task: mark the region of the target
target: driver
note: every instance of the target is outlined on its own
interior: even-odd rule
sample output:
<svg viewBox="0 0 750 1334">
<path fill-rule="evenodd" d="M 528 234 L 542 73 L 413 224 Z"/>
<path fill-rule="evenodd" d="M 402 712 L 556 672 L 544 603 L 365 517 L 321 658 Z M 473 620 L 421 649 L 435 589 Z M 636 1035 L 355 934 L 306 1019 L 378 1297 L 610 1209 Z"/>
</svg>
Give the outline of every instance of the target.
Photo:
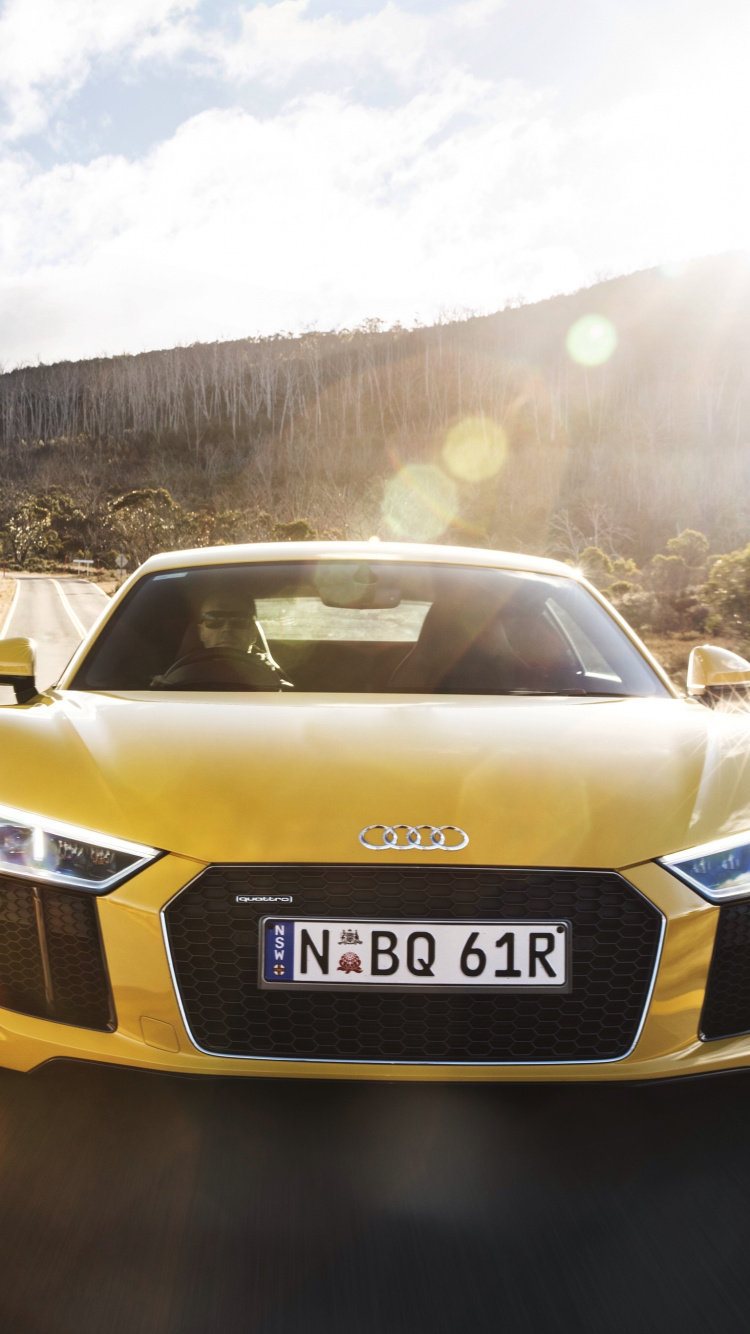
<svg viewBox="0 0 750 1334">
<path fill-rule="evenodd" d="M 199 641 L 196 646 L 183 653 L 163 675 L 154 678 L 151 686 L 174 689 L 191 688 L 277 691 L 294 687 L 284 678 L 278 665 L 273 659 L 257 621 L 255 605 L 251 598 L 239 600 L 235 594 L 223 594 L 218 591 L 205 597 L 199 607 L 194 625 L 186 638 Z"/>
</svg>

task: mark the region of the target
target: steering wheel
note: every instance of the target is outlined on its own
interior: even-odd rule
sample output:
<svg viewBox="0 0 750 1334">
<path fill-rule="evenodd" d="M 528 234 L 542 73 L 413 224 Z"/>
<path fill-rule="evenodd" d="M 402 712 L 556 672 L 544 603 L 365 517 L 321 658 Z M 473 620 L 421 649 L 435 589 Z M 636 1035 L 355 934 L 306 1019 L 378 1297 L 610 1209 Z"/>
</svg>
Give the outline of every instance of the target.
<svg viewBox="0 0 750 1334">
<path fill-rule="evenodd" d="M 160 677 L 154 678 L 157 688 L 174 689 L 203 687 L 214 690 L 262 691 L 267 688 L 255 681 L 250 680 L 248 674 L 241 669 L 249 663 L 249 655 L 224 648 L 201 648 L 185 655 L 179 659 Z"/>
</svg>

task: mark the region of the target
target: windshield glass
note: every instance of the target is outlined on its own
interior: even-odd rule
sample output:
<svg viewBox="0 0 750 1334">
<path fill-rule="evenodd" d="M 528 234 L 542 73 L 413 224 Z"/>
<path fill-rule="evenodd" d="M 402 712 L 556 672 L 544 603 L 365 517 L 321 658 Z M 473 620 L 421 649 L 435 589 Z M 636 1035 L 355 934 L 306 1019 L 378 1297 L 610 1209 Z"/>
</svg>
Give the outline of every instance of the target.
<svg viewBox="0 0 750 1334">
<path fill-rule="evenodd" d="M 326 561 L 215 566 L 147 575 L 133 587 L 92 646 L 72 682 L 73 689 L 115 691 L 273 691 L 431 693 L 445 694 L 668 695 L 666 687 L 614 620 L 582 586 L 567 578 L 484 568 L 377 561 Z"/>
</svg>

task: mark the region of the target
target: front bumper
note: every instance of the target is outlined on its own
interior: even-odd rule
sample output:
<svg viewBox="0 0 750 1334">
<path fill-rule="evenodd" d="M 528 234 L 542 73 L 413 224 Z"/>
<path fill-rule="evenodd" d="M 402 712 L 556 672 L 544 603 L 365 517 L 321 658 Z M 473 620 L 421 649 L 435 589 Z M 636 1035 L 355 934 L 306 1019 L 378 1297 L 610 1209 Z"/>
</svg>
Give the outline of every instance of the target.
<svg viewBox="0 0 750 1334">
<path fill-rule="evenodd" d="M 115 1031 L 96 1031 L 0 1009 L 0 1064 L 25 1072 L 47 1061 L 62 1058 L 83 1059 L 175 1073 L 304 1078 L 485 1081 L 536 1080 L 584 1081 L 658 1078 L 719 1071 L 750 1065 L 750 1035 L 706 1042 L 699 1037 L 699 1026 L 720 911 L 652 861 L 619 872 L 663 913 L 666 925 L 660 960 L 642 1029 L 631 1053 L 619 1060 L 568 1064 L 400 1064 L 215 1056 L 197 1050 L 184 1024 L 165 945 L 161 913 L 167 903 L 206 868 L 203 863 L 168 855 L 96 903 L 117 1022 Z"/>
</svg>

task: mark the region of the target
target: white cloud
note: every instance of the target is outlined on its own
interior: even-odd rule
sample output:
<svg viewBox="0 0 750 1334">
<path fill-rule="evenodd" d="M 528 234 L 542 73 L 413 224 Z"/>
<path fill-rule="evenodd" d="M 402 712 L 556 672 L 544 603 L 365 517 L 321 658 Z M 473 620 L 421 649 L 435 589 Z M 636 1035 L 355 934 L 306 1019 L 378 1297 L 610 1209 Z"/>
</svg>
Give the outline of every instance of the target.
<svg viewBox="0 0 750 1334">
<path fill-rule="evenodd" d="M 166 25 L 196 4 L 198 0 L 6 0 L 0 19 L 0 83 L 9 118 L 3 136 L 10 139 L 38 131 L 45 126 L 51 114 L 83 85 L 96 58 L 121 52 Z"/>
<path fill-rule="evenodd" d="M 344 67 L 350 79 L 358 77 L 375 65 L 403 82 L 421 81 L 457 63 L 456 41 L 483 26 L 502 9 L 505 0 L 468 0 L 432 14 L 405 11 L 389 0 L 382 9 L 345 22 L 331 14 L 308 17 L 309 0 L 281 0 L 274 4 L 262 3 L 241 11 L 241 31 L 238 40 L 215 39 L 203 47 L 207 56 L 218 65 L 224 75 L 237 82 L 259 79 L 279 85 L 287 84 L 303 71 L 326 66 Z"/>
<path fill-rule="evenodd" d="M 142 162 L 128 163 L 118 157 L 37 174 L 17 162 L 7 167 L 0 188 L 7 202 L 2 259 L 5 309 L 22 310 L 28 296 L 38 313 L 46 291 L 52 314 L 22 336 L 9 319 L 1 330 L 8 340 L 0 356 L 28 358 L 87 353 L 124 346 L 137 347 L 312 323 L 350 322 L 372 313 L 392 318 L 459 302 L 465 290 L 477 298 L 477 264 L 485 304 L 498 301 L 496 255 L 487 269 L 483 214 L 489 193 L 527 156 L 524 135 L 531 105 L 522 91 L 478 96 L 474 84 L 457 76 L 438 92 L 421 94 L 398 109 L 363 108 L 331 96 L 311 98 L 264 122 L 240 111 L 203 113 Z M 450 131 L 457 113 L 472 116 L 467 128 Z M 67 309 L 67 331 L 60 330 L 60 312 Z M 542 157 L 548 149 L 536 130 Z"/>
<path fill-rule="evenodd" d="M 83 87 L 99 60 L 118 58 L 120 74 L 137 71 L 152 62 L 197 70 L 207 76 L 241 85 L 254 81 L 284 87 L 306 71 L 332 67 L 354 82 L 373 67 L 403 82 L 422 82 L 456 65 L 462 37 L 478 32 L 503 6 L 507 0 L 462 0 L 435 15 L 409 13 L 390 0 L 379 10 L 345 21 L 328 14 L 309 16 L 309 0 L 281 0 L 237 7 L 240 33 L 231 37 L 218 25 L 199 21 L 200 0 L 7 0 L 0 15 L 0 82 L 6 113 L 0 137 L 12 141 L 43 130 L 55 114 Z"/>
<path fill-rule="evenodd" d="M 0 355 L 5 361 L 92 354 L 314 324 L 324 328 L 378 314 L 387 319 L 433 318 L 442 306 L 494 309 L 519 288 L 532 297 L 579 284 L 602 268 L 627 269 L 660 258 L 742 244 L 750 218 L 747 190 L 727 169 L 734 149 L 728 145 L 704 165 L 700 191 L 680 155 L 675 128 L 687 110 L 673 105 L 666 119 L 657 94 L 617 106 L 609 115 L 561 129 L 550 118 L 548 106 L 517 87 L 478 93 L 476 84 L 457 74 L 437 91 L 423 92 L 398 108 L 366 108 L 333 96 L 313 96 L 264 121 L 239 110 L 202 113 L 140 163 L 114 158 L 38 173 L 15 162 L 0 184 L 6 202 L 2 260 L 5 310 Z M 702 105 L 686 124 L 689 138 L 707 113 Z"/>
<path fill-rule="evenodd" d="M 118 21 L 97 27 L 85 0 L 54 0 L 55 6 L 79 16 L 81 43 L 68 68 L 53 42 L 24 67 L 27 122 L 39 93 L 41 113 L 85 74 L 86 62 L 124 42 L 133 59 L 204 60 L 236 81 L 292 79 L 327 62 L 339 70 L 338 91 L 291 96 L 276 114 L 253 115 L 240 107 L 205 110 L 140 159 L 111 156 L 42 170 L 20 155 L 0 162 L 0 358 L 8 363 L 94 354 L 308 326 L 333 327 L 376 315 L 389 320 L 431 319 L 443 308 L 495 309 L 519 290 L 532 299 L 582 284 L 600 270 L 624 271 L 662 260 L 746 245 L 750 232 L 750 190 L 744 176 L 750 109 L 743 44 L 703 40 L 700 26 L 673 57 L 664 49 L 657 75 L 592 110 L 574 107 L 563 121 L 551 94 L 477 78 L 458 57 L 462 32 L 477 34 L 498 8 L 494 0 L 454 5 L 429 18 L 389 4 L 357 19 L 311 18 L 302 0 L 246 8 L 236 43 L 214 31 L 202 35 L 186 3 L 131 0 L 127 24 L 122 0 L 113 0 Z M 399 98 L 379 107 L 365 101 L 357 78 L 376 66 L 400 82 Z M 19 13 L 12 0 L 0 22 Z"/>
</svg>

